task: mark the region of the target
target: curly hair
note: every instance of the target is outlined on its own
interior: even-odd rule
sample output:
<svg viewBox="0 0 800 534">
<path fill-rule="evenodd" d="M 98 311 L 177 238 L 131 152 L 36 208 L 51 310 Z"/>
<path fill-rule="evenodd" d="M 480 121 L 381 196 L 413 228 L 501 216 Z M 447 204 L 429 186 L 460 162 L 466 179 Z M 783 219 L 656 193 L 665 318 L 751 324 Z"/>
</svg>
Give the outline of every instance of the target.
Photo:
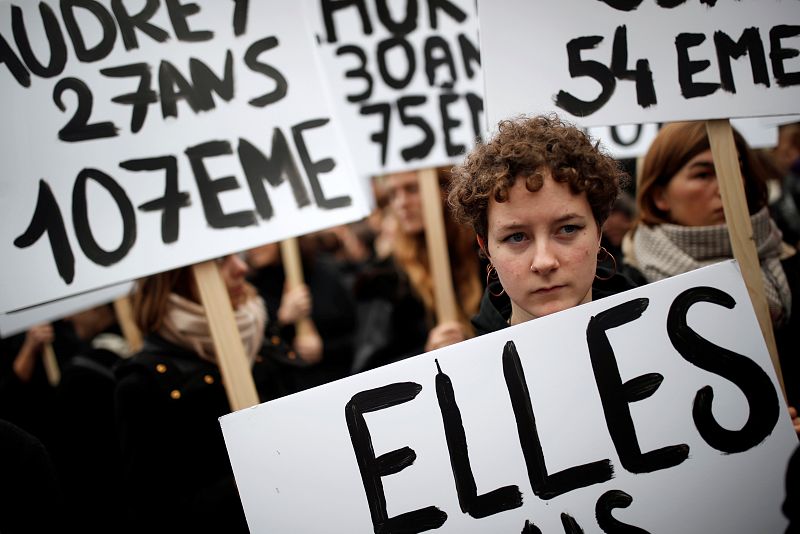
<svg viewBox="0 0 800 534">
<path fill-rule="evenodd" d="M 669 214 L 656 207 L 656 196 L 659 189 L 666 187 L 675 175 L 694 157 L 711 148 L 704 121 L 695 122 L 675 122 L 667 124 L 661 129 L 645 155 L 641 173 L 641 180 L 637 193 L 637 201 L 639 212 L 639 221 L 649 225 L 653 225 L 671 222 Z M 733 136 L 740 160 L 746 195 L 750 213 L 754 214 L 767 204 L 766 170 L 740 133 L 734 129 Z"/>
<path fill-rule="evenodd" d="M 488 205 L 491 198 L 498 202 L 508 201 L 508 191 L 520 176 L 525 179 L 526 187 L 531 192 L 537 192 L 543 185 L 542 170 L 548 169 L 555 181 L 568 184 L 573 194 L 585 193 L 599 228 L 605 222 L 627 176 L 618 162 L 602 152 L 583 131 L 552 114 L 532 117 L 523 116 L 499 122 L 497 133 L 487 143 L 479 143 L 466 158 L 463 164 L 454 167 L 448 199 L 454 217 L 461 223 L 471 225 L 478 236 L 485 240 L 488 230 Z"/>
</svg>

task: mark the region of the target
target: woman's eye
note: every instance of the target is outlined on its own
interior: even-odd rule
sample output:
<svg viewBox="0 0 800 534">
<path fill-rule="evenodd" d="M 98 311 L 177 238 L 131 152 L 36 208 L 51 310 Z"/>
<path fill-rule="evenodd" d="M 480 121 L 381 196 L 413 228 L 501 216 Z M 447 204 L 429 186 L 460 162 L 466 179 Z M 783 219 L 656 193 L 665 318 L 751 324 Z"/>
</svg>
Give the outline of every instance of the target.
<svg viewBox="0 0 800 534">
<path fill-rule="evenodd" d="M 518 243 L 524 240 L 524 234 L 521 232 L 516 232 L 512 234 L 511 234 L 504 239 L 504 241 L 514 243 Z"/>
<path fill-rule="evenodd" d="M 573 234 L 581 230 L 582 227 L 580 225 L 572 224 L 568 224 L 561 227 L 560 232 L 563 234 Z"/>
</svg>

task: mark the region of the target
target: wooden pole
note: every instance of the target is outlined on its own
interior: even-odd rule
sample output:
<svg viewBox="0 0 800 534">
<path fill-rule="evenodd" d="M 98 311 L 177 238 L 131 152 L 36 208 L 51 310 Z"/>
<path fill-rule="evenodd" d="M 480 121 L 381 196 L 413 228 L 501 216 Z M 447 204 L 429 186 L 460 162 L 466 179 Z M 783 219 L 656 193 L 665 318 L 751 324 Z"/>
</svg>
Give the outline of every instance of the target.
<svg viewBox="0 0 800 534">
<path fill-rule="evenodd" d="M 235 411 L 256 405 L 260 402 L 238 329 L 235 322 L 232 304 L 216 262 L 212 260 L 194 265 L 192 269 L 209 324 L 219 367 L 231 409 Z"/>
<path fill-rule="evenodd" d="M 298 242 L 296 238 L 290 238 L 280 242 L 281 256 L 283 264 L 285 276 L 285 283 L 288 289 L 293 289 L 304 284 L 304 280 L 301 257 Z M 305 317 L 298 320 L 295 324 L 295 338 L 297 339 L 314 337 L 319 339 L 319 334 L 313 322 L 309 317 Z M 319 357 L 313 361 L 307 360 L 311 363 L 319 360 Z"/>
<path fill-rule="evenodd" d="M 43 364 L 49 384 L 54 387 L 58 385 L 61 377 L 59 365 L 52 345 L 51 343 L 45 343 L 42 348 L 42 352 Z"/>
<path fill-rule="evenodd" d="M 143 347 L 143 339 L 140 331 L 133 318 L 133 311 L 131 302 L 129 296 L 124 296 L 115 300 L 113 304 L 118 323 L 133 354 L 137 352 Z"/>
<path fill-rule="evenodd" d="M 729 119 L 706 120 L 706 127 L 710 143 L 726 221 L 734 256 L 739 264 L 749 295 L 766 343 L 780 385 L 785 397 L 785 389 L 769 310 L 764 288 L 762 274 L 754 239 L 738 156 Z"/>
<path fill-rule="evenodd" d="M 438 174 L 435 168 L 421 170 L 417 172 L 425 227 L 426 243 L 432 276 L 437 319 L 439 324 L 446 322 L 459 320 L 458 308 L 452 283 L 452 277 L 442 209 L 442 197 L 438 179 Z"/>
</svg>

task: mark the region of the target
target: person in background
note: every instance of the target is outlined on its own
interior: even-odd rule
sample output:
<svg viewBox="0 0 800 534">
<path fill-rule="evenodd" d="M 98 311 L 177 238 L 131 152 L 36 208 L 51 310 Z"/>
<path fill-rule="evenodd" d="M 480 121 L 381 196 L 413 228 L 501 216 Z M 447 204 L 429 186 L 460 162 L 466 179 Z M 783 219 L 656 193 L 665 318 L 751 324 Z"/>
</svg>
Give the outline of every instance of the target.
<svg viewBox="0 0 800 534">
<path fill-rule="evenodd" d="M 0 532 L 13 534 L 62 532 L 71 530 L 65 523 L 62 496 L 55 470 L 47 450 L 39 439 L 10 422 L 0 419 L 0 500 Z"/>
<path fill-rule="evenodd" d="M 601 246 L 607 250 L 613 258 L 613 263 L 617 271 L 633 281 L 637 286 L 646 284 L 647 280 L 638 270 L 625 260 L 624 245 L 626 237 L 634 226 L 636 215 L 635 199 L 626 191 L 622 190 L 613 205 L 610 213 L 603 226 Z"/>
<path fill-rule="evenodd" d="M 474 234 L 468 229 L 455 223 L 445 210 L 444 224 L 459 320 L 436 324 L 433 279 L 429 264 L 420 191 L 416 172 L 404 172 L 386 176 L 384 185 L 389 199 L 389 214 L 383 221 L 397 224 L 392 242 L 392 254 L 384 259 L 378 259 L 356 280 L 355 292 L 359 307 L 360 326 L 354 370 L 358 371 L 376 367 L 465 340 L 472 335 L 469 318 L 477 310 L 482 290 L 479 265 L 474 252 Z M 450 172 L 441 169 L 438 174 L 440 187 L 446 188 Z"/>
<path fill-rule="evenodd" d="M 275 243 L 261 246 L 247 251 L 247 260 L 252 269 L 249 279 L 265 302 L 271 321 L 269 325 L 268 341 L 283 340 L 292 347 L 297 356 L 294 362 L 287 361 L 282 372 L 293 381 L 295 390 L 301 390 L 348 376 L 352 364 L 356 323 L 355 303 L 342 273 L 333 262 L 317 253 L 315 236 L 304 236 L 298 239 L 303 270 L 304 285 L 289 289 L 285 284 L 286 278 L 279 245 Z M 311 339 L 296 336 L 295 323 L 302 319 L 311 319 L 318 335 Z"/>
<path fill-rule="evenodd" d="M 392 254 L 398 233 L 398 222 L 389 205 L 390 201 L 390 194 L 384 177 L 376 177 L 371 181 L 376 201 L 376 207 L 365 220 L 374 235 L 371 258 L 372 264 L 386 261 Z"/>
<path fill-rule="evenodd" d="M 641 271 L 650 283 L 713 263 L 734 258 L 708 138 L 704 122 L 680 122 L 665 125 L 654 140 L 645 156 L 637 198 L 639 218 L 633 232 L 631 249 L 626 251 L 626 259 Z M 797 356 L 800 339 L 798 299 L 800 295 L 800 259 L 793 249 L 783 243 L 781 233 L 771 218 L 767 206 L 766 173 L 742 136 L 734 129 L 734 140 L 738 153 L 747 202 L 771 317 L 773 323 L 789 404 L 795 406 L 800 399 Z"/>
<path fill-rule="evenodd" d="M 783 233 L 783 237 L 786 242 L 796 247 L 800 244 L 800 123 L 780 125 L 778 144 L 771 152 L 772 162 L 780 176 L 780 193 L 777 199 L 771 202 L 770 208 L 777 225 Z"/>
<path fill-rule="evenodd" d="M 132 299 L 135 320 L 145 339 L 142 350 L 116 367 L 115 412 L 121 444 L 126 510 L 123 525 L 131 532 L 248 532 L 218 419 L 231 411 L 221 377 L 209 324 L 200 301 L 198 288 L 190 268 L 186 267 L 151 276 L 138 281 Z M 263 301 L 245 278 L 249 267 L 237 254 L 216 260 L 234 311 L 235 320 L 261 401 L 282 395 L 279 378 L 261 353 L 267 315 Z"/>
<path fill-rule="evenodd" d="M 607 249 L 615 258 L 619 266 L 623 263 L 624 258 L 621 246 L 624 237 L 632 227 L 635 219 L 635 199 L 628 193 L 622 190 L 614 203 L 608 217 L 603 226 L 601 245 Z"/>
<path fill-rule="evenodd" d="M 0 340 L 0 417 L 36 436 L 49 450 L 54 444 L 55 437 L 54 422 L 55 385 L 50 383 L 45 367 L 44 359 L 45 349 L 49 346 L 54 352 L 58 366 L 62 369 L 75 353 L 79 343 L 72 325 L 65 321 L 60 321 L 33 326 L 23 333 L 11 336 Z"/>
<path fill-rule="evenodd" d="M 120 515 L 122 510 L 121 458 L 114 417 L 114 398 L 115 382 L 113 368 L 132 353 L 123 336 L 111 304 L 105 304 L 64 317 L 64 321 L 72 325 L 78 343 L 75 353 L 61 369 L 61 378 L 56 388 L 54 405 L 56 441 L 51 452 L 63 489 L 67 520 L 75 529 L 87 534 L 108 532 L 112 527 L 121 525 Z"/>
<path fill-rule="evenodd" d="M 602 228 L 618 195 L 621 181 L 625 175 L 615 160 L 601 152 L 585 133 L 553 115 L 516 118 L 499 122 L 497 133 L 487 142 L 478 144 L 461 165 L 454 167 L 448 201 L 456 219 L 473 227 L 482 252 L 490 262 L 492 276 L 473 322 L 477 333 L 483 334 L 532 320 L 635 287 L 631 280 L 615 272 L 608 253 L 601 245 Z"/>
</svg>

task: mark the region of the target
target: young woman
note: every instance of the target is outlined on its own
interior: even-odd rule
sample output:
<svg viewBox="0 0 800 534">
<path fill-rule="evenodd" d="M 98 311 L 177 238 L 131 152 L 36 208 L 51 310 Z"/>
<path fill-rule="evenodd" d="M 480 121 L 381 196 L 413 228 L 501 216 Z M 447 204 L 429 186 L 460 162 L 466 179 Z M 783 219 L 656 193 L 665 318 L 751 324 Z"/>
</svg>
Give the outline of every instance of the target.
<svg viewBox="0 0 800 534">
<path fill-rule="evenodd" d="M 611 269 L 598 268 L 598 258 L 604 260 L 611 257 L 600 245 L 602 227 L 619 192 L 620 180 L 624 175 L 616 161 L 601 152 L 583 132 L 551 115 L 501 121 L 497 134 L 485 144 L 479 144 L 467 157 L 463 164 L 454 168 L 449 199 L 455 218 L 474 227 L 482 253 L 490 260 L 489 282 L 479 313 L 472 321 L 478 334 L 485 333 L 554 313 L 598 298 L 634 287 L 632 282 Z"/>
<path fill-rule="evenodd" d="M 477 311 L 482 291 L 478 264 L 474 254 L 474 236 L 469 230 L 456 223 L 445 213 L 445 229 L 452 274 L 452 279 L 460 316 L 459 320 L 436 324 L 433 279 L 430 268 L 424 230 L 423 212 L 418 180 L 415 171 L 388 175 L 384 181 L 389 200 L 388 207 L 397 226 L 391 256 L 377 261 L 363 272 L 356 281 L 355 292 L 359 302 L 361 321 L 355 367 L 357 371 L 382 365 L 461 341 L 472 336 L 468 318 Z M 440 169 L 439 176 L 440 186 L 445 187 L 449 179 L 449 172 Z"/>
<path fill-rule="evenodd" d="M 116 415 L 122 449 L 127 512 L 124 523 L 134 532 L 248 532 L 218 421 L 219 417 L 231 411 L 221 379 L 209 327 L 190 268 L 183 268 L 148 277 L 140 281 L 133 297 L 134 314 L 139 327 L 145 336 L 145 345 L 141 351 L 116 369 L 117 384 L 115 393 Z M 235 320 L 262 399 L 277 397 L 281 392 L 267 366 L 268 360 L 260 356 L 267 316 L 263 302 L 245 279 L 248 267 L 238 255 L 231 255 L 217 260 L 235 312 Z"/>
<path fill-rule="evenodd" d="M 630 246 L 626 247 L 626 261 L 634 264 L 649 281 L 655 281 L 733 257 L 709 141 L 703 122 L 670 123 L 662 128 L 645 156 L 637 198 L 639 217 Z M 795 354 L 800 341 L 797 325 L 797 304 L 800 297 L 800 258 L 782 242 L 781 233 L 770 217 L 767 207 L 766 173 L 740 133 L 733 131 L 739 157 L 749 211 L 771 316 L 775 331 L 789 401 L 796 406 L 800 399 L 800 387 Z"/>
</svg>

